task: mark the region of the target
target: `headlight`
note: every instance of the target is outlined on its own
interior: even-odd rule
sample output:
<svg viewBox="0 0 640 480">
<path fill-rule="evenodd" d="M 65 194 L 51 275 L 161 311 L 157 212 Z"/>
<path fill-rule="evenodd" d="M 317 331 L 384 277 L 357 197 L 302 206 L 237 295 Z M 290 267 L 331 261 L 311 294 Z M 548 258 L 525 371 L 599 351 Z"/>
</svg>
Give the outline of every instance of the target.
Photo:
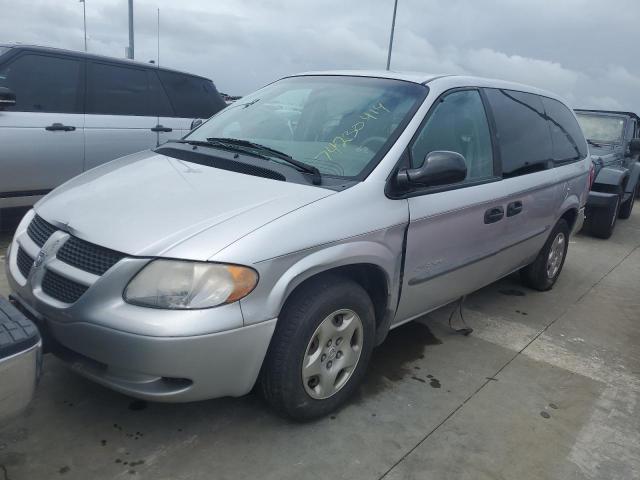
<svg viewBox="0 0 640 480">
<path fill-rule="evenodd" d="M 134 277 L 125 289 L 124 298 L 126 302 L 142 306 L 169 309 L 202 309 L 237 301 L 250 293 L 257 284 L 258 276 L 253 269 L 241 266 L 198 262 L 157 259 L 151 262 Z"/>
</svg>

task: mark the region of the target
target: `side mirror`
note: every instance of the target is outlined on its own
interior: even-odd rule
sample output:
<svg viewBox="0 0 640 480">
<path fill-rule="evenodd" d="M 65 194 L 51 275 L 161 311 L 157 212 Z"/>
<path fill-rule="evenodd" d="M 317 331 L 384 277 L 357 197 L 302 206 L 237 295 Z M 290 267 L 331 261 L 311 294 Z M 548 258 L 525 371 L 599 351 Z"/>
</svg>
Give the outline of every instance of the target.
<svg viewBox="0 0 640 480">
<path fill-rule="evenodd" d="M 629 151 L 633 154 L 640 153 L 640 138 L 635 138 L 630 140 L 629 145 Z"/>
<path fill-rule="evenodd" d="M 434 151 L 427 154 L 424 163 L 421 167 L 413 169 L 408 169 L 398 172 L 397 181 L 399 186 L 406 187 L 414 185 L 426 187 L 445 185 L 461 182 L 466 178 L 467 170 L 465 159 L 461 154 L 449 151 Z"/>
<path fill-rule="evenodd" d="M 203 122 L 203 120 L 201 119 L 194 119 L 191 123 L 190 129 L 192 130 L 200 126 Z"/>
<path fill-rule="evenodd" d="M 9 107 L 16 105 L 16 97 L 13 91 L 6 87 L 0 87 L 0 110 Z"/>
</svg>

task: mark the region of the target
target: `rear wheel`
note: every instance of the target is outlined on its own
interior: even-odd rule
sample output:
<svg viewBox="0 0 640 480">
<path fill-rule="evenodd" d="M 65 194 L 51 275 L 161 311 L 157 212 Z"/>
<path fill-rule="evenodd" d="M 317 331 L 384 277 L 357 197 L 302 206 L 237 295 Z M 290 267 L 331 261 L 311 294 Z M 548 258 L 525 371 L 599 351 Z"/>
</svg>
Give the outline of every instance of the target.
<svg viewBox="0 0 640 480">
<path fill-rule="evenodd" d="M 620 210 L 618 215 L 620 219 L 628 219 L 632 212 L 638 190 L 639 190 L 637 185 L 630 197 L 626 202 L 621 205 Z"/>
<path fill-rule="evenodd" d="M 568 224 L 564 219 L 560 219 L 555 226 L 546 242 L 533 263 L 523 268 L 520 272 L 524 283 L 531 288 L 541 291 L 550 290 L 553 286 L 559 276 L 565 261 L 570 231 Z"/>
<path fill-rule="evenodd" d="M 616 201 L 613 208 L 598 208 L 589 213 L 591 217 L 588 221 L 589 225 L 589 231 L 593 236 L 604 239 L 610 238 L 614 230 L 620 208 L 620 197 L 616 197 Z"/>
<path fill-rule="evenodd" d="M 334 410 L 346 401 L 362 381 L 373 349 L 375 322 L 374 309 L 368 294 L 359 284 L 342 277 L 328 275 L 311 281 L 299 288 L 287 302 L 278 320 L 275 332 L 264 363 L 260 378 L 262 394 L 269 404 L 281 414 L 297 420 L 308 420 L 322 416 Z"/>
</svg>

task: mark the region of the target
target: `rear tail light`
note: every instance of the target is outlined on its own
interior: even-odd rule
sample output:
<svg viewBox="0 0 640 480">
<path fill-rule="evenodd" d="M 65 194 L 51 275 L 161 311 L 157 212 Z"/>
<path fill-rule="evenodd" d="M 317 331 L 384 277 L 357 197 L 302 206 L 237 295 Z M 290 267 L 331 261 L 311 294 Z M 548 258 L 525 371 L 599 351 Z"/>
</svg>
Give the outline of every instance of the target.
<svg viewBox="0 0 640 480">
<path fill-rule="evenodd" d="M 591 190 L 592 187 L 595 179 L 595 166 L 593 162 L 591 162 L 590 166 L 589 175 L 588 190 Z"/>
</svg>

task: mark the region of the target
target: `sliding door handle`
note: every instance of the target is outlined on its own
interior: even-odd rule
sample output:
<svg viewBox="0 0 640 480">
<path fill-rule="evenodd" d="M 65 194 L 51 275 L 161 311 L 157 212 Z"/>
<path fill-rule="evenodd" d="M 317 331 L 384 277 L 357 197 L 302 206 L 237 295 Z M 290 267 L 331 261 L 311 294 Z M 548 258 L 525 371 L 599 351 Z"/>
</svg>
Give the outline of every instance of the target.
<svg viewBox="0 0 640 480">
<path fill-rule="evenodd" d="M 507 207 L 507 217 L 510 217 L 518 214 L 522 212 L 523 208 L 523 203 L 520 201 L 516 201 L 509 203 Z"/>
</svg>

